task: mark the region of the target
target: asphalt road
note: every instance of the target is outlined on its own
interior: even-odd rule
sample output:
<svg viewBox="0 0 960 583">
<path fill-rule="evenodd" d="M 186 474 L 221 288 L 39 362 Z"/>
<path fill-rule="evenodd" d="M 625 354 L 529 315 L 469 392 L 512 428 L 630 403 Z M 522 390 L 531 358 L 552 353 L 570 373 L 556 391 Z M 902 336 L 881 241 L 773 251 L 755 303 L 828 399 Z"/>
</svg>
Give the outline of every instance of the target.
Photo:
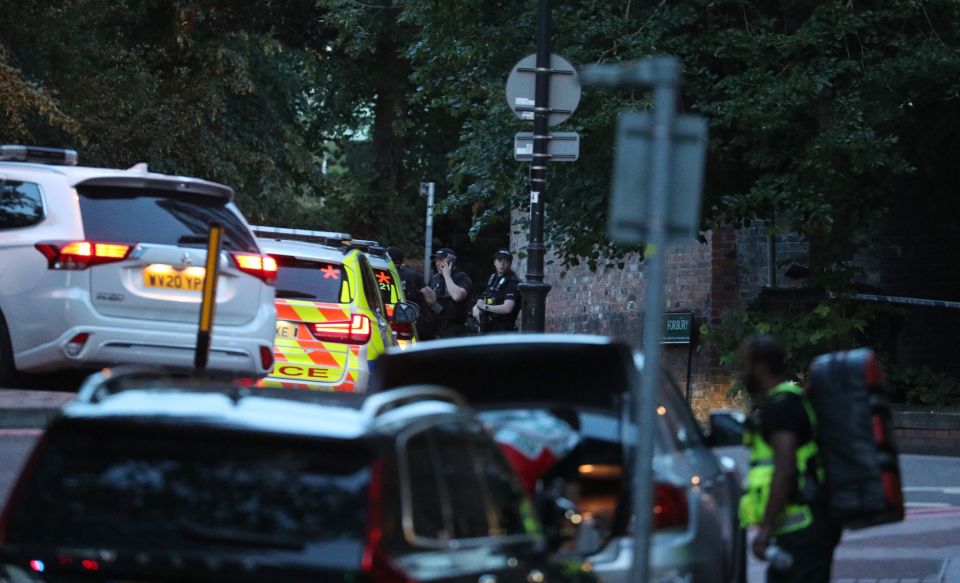
<svg viewBox="0 0 960 583">
<path fill-rule="evenodd" d="M 960 458 L 906 455 L 900 458 L 908 509 L 908 518 L 903 523 L 845 533 L 834 560 L 834 581 L 841 583 L 909 582 L 913 583 L 960 582 Z M 0 430 L 0 499 L 6 500 L 15 478 L 40 434 L 40 430 Z M 758 583 L 765 581 L 765 564 L 751 559 L 749 582 Z"/>
</svg>

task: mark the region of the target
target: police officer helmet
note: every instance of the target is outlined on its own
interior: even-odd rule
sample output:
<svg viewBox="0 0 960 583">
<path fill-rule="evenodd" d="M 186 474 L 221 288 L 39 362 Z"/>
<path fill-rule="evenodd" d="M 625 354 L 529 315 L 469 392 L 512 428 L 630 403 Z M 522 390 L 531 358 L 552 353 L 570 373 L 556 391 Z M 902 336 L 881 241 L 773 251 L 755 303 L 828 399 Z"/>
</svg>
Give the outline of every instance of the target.
<svg viewBox="0 0 960 583">
<path fill-rule="evenodd" d="M 494 254 L 494 259 L 506 259 L 512 263 L 513 256 L 510 250 L 503 248 L 505 249 L 500 249 Z"/>
</svg>

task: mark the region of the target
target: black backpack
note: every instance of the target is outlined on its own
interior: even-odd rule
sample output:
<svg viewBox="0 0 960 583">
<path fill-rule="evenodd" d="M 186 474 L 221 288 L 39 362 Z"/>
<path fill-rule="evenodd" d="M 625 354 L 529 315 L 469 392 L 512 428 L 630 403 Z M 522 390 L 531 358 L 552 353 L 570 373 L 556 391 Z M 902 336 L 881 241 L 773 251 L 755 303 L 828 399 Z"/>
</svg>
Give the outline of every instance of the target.
<svg viewBox="0 0 960 583">
<path fill-rule="evenodd" d="M 856 350 L 826 354 L 816 358 L 811 365 L 807 394 L 817 416 L 817 441 L 825 477 L 825 489 L 831 518 L 842 527 L 854 529 L 901 521 L 904 517 L 904 504 L 897 453 L 892 432 L 890 407 L 882 371 L 874 353 L 870 349 L 862 348 Z"/>
</svg>

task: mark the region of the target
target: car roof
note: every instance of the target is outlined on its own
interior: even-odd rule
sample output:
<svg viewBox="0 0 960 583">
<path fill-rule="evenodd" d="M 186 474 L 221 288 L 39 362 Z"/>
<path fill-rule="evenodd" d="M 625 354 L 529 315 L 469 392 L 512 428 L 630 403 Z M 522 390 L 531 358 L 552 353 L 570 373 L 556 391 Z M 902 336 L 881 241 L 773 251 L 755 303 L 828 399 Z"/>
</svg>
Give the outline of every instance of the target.
<svg viewBox="0 0 960 583">
<path fill-rule="evenodd" d="M 68 420 L 112 420 L 216 428 L 341 439 L 354 439 L 399 421 L 439 414 L 463 414 L 466 404 L 462 397 L 441 386 L 409 386 L 378 395 L 285 389 L 241 387 L 228 376 L 217 375 L 202 377 L 180 373 L 170 374 L 160 369 L 131 366 L 104 370 L 88 378 L 81 387 L 76 398 L 62 409 L 61 418 Z"/>
<path fill-rule="evenodd" d="M 126 390 L 95 403 L 73 401 L 63 408 L 62 415 L 65 419 L 120 419 L 258 431 L 272 433 L 344 439 L 357 438 L 367 432 L 368 427 L 358 409 L 287 400 L 263 396 L 249 396 L 236 400 L 224 393 L 186 391 L 171 389 Z"/>
<path fill-rule="evenodd" d="M 375 392 L 406 384 L 441 384 L 461 393 L 472 406 L 563 406 L 612 410 L 620 410 L 624 396 L 637 381 L 637 369 L 632 350 L 624 343 L 600 336 L 551 334 L 498 334 L 486 336 L 433 341 L 409 346 L 404 350 L 391 349 L 373 363 L 373 382 L 369 391 Z"/>
<path fill-rule="evenodd" d="M 228 186 L 198 178 L 150 172 L 145 164 L 139 164 L 129 169 L 122 169 L 76 166 L 66 166 L 24 162 L 4 161 L 0 163 L 0 168 L 14 170 L 22 170 L 57 174 L 63 176 L 70 185 L 74 187 L 82 183 L 101 185 L 152 187 L 165 187 L 173 190 L 196 191 L 202 194 L 212 194 L 231 201 L 234 195 L 233 190 Z"/>
<path fill-rule="evenodd" d="M 295 240 L 270 238 L 266 237 L 257 237 L 257 241 L 262 250 L 269 254 L 290 255 L 301 258 L 319 260 L 342 264 L 349 252 L 345 253 L 343 248 L 335 247 L 321 244 Z"/>
<path fill-rule="evenodd" d="M 392 263 L 391 259 L 388 257 L 383 257 L 376 255 L 367 253 L 367 257 L 372 267 L 390 270 Z"/>
</svg>

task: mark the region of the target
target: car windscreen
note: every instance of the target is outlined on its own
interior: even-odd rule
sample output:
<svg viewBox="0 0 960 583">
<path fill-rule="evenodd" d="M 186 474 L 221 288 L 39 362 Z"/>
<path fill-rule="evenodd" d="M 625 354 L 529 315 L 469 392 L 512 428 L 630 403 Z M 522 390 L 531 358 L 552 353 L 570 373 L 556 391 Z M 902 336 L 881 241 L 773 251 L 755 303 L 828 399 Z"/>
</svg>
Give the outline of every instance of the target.
<svg viewBox="0 0 960 583">
<path fill-rule="evenodd" d="M 130 243 L 205 246 L 210 224 L 217 223 L 223 227 L 223 244 L 225 249 L 255 253 L 259 251 L 253 235 L 236 214 L 220 200 L 209 196 L 195 195 L 155 189 L 109 186 L 80 185 L 78 189 L 81 213 L 85 237 L 91 240 Z"/>
<path fill-rule="evenodd" d="M 334 303 L 349 303 L 351 300 L 347 275 L 343 265 L 336 263 L 302 259 L 289 256 L 273 255 L 278 265 L 276 284 L 276 299 L 294 299 L 310 301 Z"/>
<path fill-rule="evenodd" d="M 352 571 L 360 568 L 364 546 L 372 456 L 362 445 L 250 432 L 175 427 L 167 425 L 97 424 L 74 422 L 50 432 L 8 523 L 8 542 L 37 548 L 101 548 L 121 552 L 175 553 L 179 552 L 242 553 L 247 556 L 292 554 L 331 569 Z"/>
<path fill-rule="evenodd" d="M 397 300 L 395 296 L 396 294 L 394 286 L 395 282 L 392 273 L 387 269 L 373 267 L 373 269 L 381 296 L 384 305 L 394 305 Z"/>
</svg>

